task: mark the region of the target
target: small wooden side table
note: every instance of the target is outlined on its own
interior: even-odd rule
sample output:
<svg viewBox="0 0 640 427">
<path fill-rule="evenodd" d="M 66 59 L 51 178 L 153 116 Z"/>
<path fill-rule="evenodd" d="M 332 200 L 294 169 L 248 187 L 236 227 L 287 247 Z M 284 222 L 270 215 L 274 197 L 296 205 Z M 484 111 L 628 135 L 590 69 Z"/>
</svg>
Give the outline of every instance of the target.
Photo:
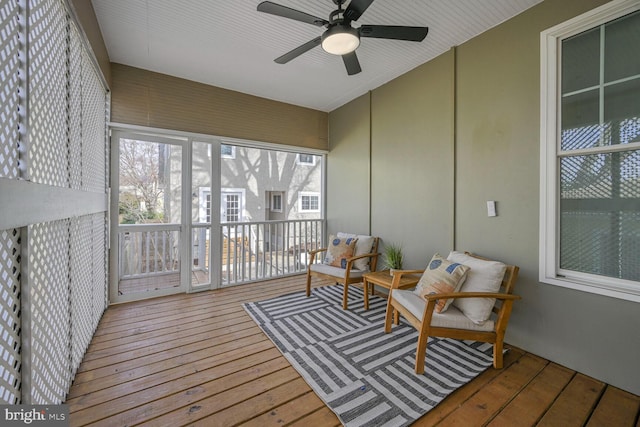
<svg viewBox="0 0 640 427">
<path fill-rule="evenodd" d="M 393 276 L 391 275 L 389 270 L 384 270 L 382 271 L 371 272 L 363 274 L 364 302 L 364 307 L 367 311 L 369 307 L 368 288 L 370 282 L 372 286 L 372 292 L 375 285 L 381 286 L 387 289 L 391 288 L 393 280 Z M 416 286 L 420 279 L 419 275 L 408 274 L 401 277 L 399 287 L 401 289 L 411 288 Z"/>
</svg>

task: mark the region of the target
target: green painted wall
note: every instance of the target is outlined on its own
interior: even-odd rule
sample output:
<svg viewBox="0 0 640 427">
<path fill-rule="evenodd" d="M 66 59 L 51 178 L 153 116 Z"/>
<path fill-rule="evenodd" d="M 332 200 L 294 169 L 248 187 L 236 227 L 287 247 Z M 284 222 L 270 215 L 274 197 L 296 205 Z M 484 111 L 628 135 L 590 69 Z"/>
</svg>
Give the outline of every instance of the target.
<svg viewBox="0 0 640 427">
<path fill-rule="evenodd" d="M 329 114 L 329 153 L 327 157 L 327 188 L 326 197 L 327 215 L 326 215 L 329 233 L 344 231 L 360 234 L 367 234 L 371 233 L 370 226 L 370 117 L 369 111 L 370 101 L 370 94 L 366 94 Z"/>
<path fill-rule="evenodd" d="M 399 243 L 404 247 L 406 267 L 422 268 L 436 251 L 447 255 L 453 244 L 454 162 L 453 137 L 453 85 L 454 51 L 450 51 L 373 91 L 371 108 L 372 126 L 372 200 L 371 211 L 373 232 L 385 241 Z"/>
<path fill-rule="evenodd" d="M 371 92 L 370 106 L 360 98 L 329 114 L 329 162 L 342 167 L 330 170 L 328 216 L 331 225 L 353 226 L 370 217 L 371 232 L 384 240 L 402 243 L 407 253 L 407 268 L 422 267 L 434 252 L 447 253 L 449 249 L 468 250 L 521 266 L 521 271 L 516 290 L 524 299 L 515 305 L 507 337 L 507 342 L 633 393 L 640 394 L 640 371 L 637 367 L 640 343 L 636 329 L 640 322 L 640 311 L 637 303 L 567 289 L 538 282 L 540 99 L 540 32 L 605 3 L 601 0 L 546 0 L 533 8 Z M 371 175 L 349 172 L 347 153 L 361 165 L 370 142 Z M 486 200 L 497 200 L 498 216 L 491 218 L 486 215 Z M 371 198 L 365 213 L 367 199 L 351 191 L 371 186 Z M 361 131 L 361 123 L 370 123 L 371 135 Z M 355 184 L 350 181 L 360 178 L 365 181 Z M 358 127 L 352 132 L 347 128 L 352 124 Z M 341 130 L 334 133 L 332 128 L 339 125 Z"/>
</svg>

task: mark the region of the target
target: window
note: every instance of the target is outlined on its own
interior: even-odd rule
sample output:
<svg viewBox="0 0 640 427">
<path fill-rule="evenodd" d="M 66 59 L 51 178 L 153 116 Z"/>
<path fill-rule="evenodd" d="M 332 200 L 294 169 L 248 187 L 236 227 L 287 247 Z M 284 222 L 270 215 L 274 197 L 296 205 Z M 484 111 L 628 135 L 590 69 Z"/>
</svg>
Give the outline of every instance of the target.
<svg viewBox="0 0 640 427">
<path fill-rule="evenodd" d="M 197 223 L 203 224 L 206 223 L 211 223 L 211 210 L 212 206 L 211 199 L 210 187 L 199 187 L 198 192 L 193 194 L 195 198 L 197 193 L 198 213 L 198 219 Z"/>
<path fill-rule="evenodd" d="M 315 157 L 317 156 L 310 154 L 304 154 L 300 153 L 297 157 L 297 163 L 300 165 L 308 165 L 312 166 L 315 165 Z"/>
<path fill-rule="evenodd" d="M 631 1 L 613 2 L 542 33 L 541 45 L 541 170 L 540 281 L 584 291 L 640 302 L 640 148 L 640 12 L 638 3 Z"/>
<path fill-rule="evenodd" d="M 317 193 L 301 192 L 299 196 L 299 212 L 320 212 L 320 195 Z"/>
<path fill-rule="evenodd" d="M 222 144 L 221 145 L 221 158 L 235 159 L 236 157 L 236 147 L 232 145 Z"/>
<path fill-rule="evenodd" d="M 271 196 L 271 211 L 276 212 L 282 212 L 283 208 L 282 205 L 282 193 L 272 193 Z"/>
</svg>

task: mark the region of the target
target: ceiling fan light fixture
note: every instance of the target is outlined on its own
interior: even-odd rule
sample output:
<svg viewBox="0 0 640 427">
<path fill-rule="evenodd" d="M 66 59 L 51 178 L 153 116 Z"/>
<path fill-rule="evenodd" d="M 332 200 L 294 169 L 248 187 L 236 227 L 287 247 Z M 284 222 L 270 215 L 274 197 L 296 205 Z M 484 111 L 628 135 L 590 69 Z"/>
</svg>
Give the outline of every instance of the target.
<svg viewBox="0 0 640 427">
<path fill-rule="evenodd" d="M 328 53 L 336 55 L 344 55 L 352 52 L 356 50 L 360 43 L 359 35 L 357 30 L 349 26 L 339 25 L 335 25 L 323 33 L 321 47 Z"/>
</svg>

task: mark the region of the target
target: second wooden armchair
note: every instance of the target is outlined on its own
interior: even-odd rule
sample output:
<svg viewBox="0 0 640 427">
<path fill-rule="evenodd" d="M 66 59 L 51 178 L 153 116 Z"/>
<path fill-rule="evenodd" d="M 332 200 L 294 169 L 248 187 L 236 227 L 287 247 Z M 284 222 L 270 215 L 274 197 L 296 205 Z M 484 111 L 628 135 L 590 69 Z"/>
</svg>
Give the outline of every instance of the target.
<svg viewBox="0 0 640 427">
<path fill-rule="evenodd" d="M 348 308 L 348 288 L 350 284 L 359 283 L 363 282 L 363 275 L 368 272 L 376 270 L 378 255 L 378 248 L 379 238 L 371 236 L 342 233 L 338 233 L 336 237 L 341 238 L 350 237 L 357 238 L 355 245 L 355 251 L 352 257 L 346 259 L 346 263 L 344 267 L 338 267 L 316 262 L 317 257 L 322 253 L 327 251 L 329 248 L 322 248 L 309 252 L 310 256 L 307 269 L 306 294 L 309 297 L 311 293 L 311 284 L 312 276 L 331 279 L 344 286 L 343 295 L 343 301 L 342 305 L 345 310 Z"/>
<path fill-rule="evenodd" d="M 392 331 L 392 319 L 398 324 L 400 314 L 414 327 L 418 330 L 418 338 L 415 371 L 418 375 L 424 373 L 428 336 L 480 341 L 493 344 L 493 367 L 502 369 L 503 361 L 503 342 L 512 309 L 513 302 L 521 298 L 513 293 L 519 270 L 517 266 L 507 265 L 466 253 L 452 252 L 448 259 L 454 258 L 455 262 L 470 266 L 469 275 L 463 283 L 461 292 L 436 293 L 422 297 L 413 291 L 397 289 L 392 285 L 388 299 L 384 326 L 386 334 Z M 490 275 L 497 285 L 495 292 L 465 291 L 467 284 L 472 290 L 476 283 L 482 284 L 487 275 L 482 272 L 484 267 L 493 269 Z M 440 314 L 436 309 L 437 302 L 449 299 L 456 301 Z M 393 283 L 398 283 L 403 274 L 416 274 L 425 270 L 405 270 L 395 272 Z M 478 303 L 482 310 L 487 310 L 486 319 L 478 311 Z"/>
</svg>

